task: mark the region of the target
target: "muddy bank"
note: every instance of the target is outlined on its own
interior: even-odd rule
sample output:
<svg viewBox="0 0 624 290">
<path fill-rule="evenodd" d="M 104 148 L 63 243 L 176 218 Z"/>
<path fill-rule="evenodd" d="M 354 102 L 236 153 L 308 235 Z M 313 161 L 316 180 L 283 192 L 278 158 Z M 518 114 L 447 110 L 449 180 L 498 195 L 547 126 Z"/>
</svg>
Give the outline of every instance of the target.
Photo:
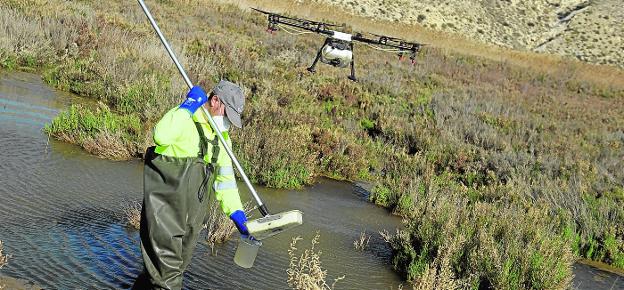
<svg viewBox="0 0 624 290">
<path fill-rule="evenodd" d="M 30 282 L 26 280 L 18 279 L 10 277 L 1 277 L 0 275 L 0 289 L 13 290 L 42 290 L 43 288 L 34 284 L 34 283 Z"/>
</svg>

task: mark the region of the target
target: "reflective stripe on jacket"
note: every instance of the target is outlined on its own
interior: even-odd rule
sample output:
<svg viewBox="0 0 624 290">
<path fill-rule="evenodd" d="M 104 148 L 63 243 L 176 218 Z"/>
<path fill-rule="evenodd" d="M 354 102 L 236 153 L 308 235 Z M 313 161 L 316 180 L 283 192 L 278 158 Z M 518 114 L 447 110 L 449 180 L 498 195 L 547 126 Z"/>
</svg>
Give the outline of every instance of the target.
<svg viewBox="0 0 624 290">
<path fill-rule="evenodd" d="M 177 157 L 190 157 L 197 156 L 199 152 L 199 136 L 194 122 L 199 122 L 207 138 L 208 148 L 204 160 L 210 164 L 213 153 L 213 146 L 210 140 L 216 138 L 216 134 L 210 126 L 201 109 L 196 111 L 192 118 L 187 110 L 179 109 L 176 107 L 167 112 L 155 126 L 153 137 L 156 144 L 155 152 L 162 155 Z M 231 160 L 224 149 L 220 147 L 216 164 L 214 189 L 216 198 L 220 203 L 223 212 L 228 216 L 233 212 L 237 210 L 243 210 L 236 182 Z M 223 131 L 223 136 L 230 148 L 232 148 L 232 144 L 227 131 Z M 218 146 L 222 146 L 220 142 Z"/>
</svg>

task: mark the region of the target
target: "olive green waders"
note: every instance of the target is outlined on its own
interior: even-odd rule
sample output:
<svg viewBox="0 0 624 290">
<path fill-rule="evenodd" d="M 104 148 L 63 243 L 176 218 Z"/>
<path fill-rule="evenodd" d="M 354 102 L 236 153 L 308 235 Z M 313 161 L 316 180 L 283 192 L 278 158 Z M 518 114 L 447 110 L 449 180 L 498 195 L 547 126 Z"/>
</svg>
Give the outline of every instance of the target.
<svg viewBox="0 0 624 290">
<path fill-rule="evenodd" d="M 142 254 L 145 268 L 143 273 L 136 281 L 133 289 L 182 289 L 183 272 L 190 262 L 207 210 L 209 197 L 213 190 L 212 186 L 215 177 L 214 170 L 219 148 L 216 136 L 212 142 L 214 151 L 210 165 L 203 160 L 207 149 L 206 138 L 200 125 L 195 122 L 200 138 L 200 151 L 197 157 L 180 158 L 161 155 L 154 152 L 154 147 L 148 148 L 145 158 L 144 169 L 144 198 L 141 216 L 140 233 Z"/>
</svg>

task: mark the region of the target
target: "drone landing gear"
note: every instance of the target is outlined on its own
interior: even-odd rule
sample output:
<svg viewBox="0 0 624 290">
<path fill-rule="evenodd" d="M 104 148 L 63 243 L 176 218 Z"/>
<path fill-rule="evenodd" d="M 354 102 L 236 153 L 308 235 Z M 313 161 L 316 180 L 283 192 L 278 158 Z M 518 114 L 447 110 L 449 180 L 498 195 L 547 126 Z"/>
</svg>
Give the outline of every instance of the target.
<svg viewBox="0 0 624 290">
<path fill-rule="evenodd" d="M 331 42 L 331 41 L 328 37 L 323 44 L 319 49 L 317 54 L 311 66 L 306 69 L 311 73 L 315 73 L 316 71 L 315 67 L 321 57 L 322 51 L 325 46 Z M 347 78 L 355 82 L 357 80 L 355 76 L 354 60 L 352 59 L 350 63 L 351 73 Z M 350 43 L 350 50 L 353 51 L 353 43 Z"/>
<path fill-rule="evenodd" d="M 353 68 L 354 63 L 352 61 L 351 66 L 351 75 L 348 76 L 348 79 L 353 80 L 351 81 L 357 82 L 357 80 L 354 73 L 354 66 Z"/>
<path fill-rule="evenodd" d="M 348 79 L 353 80 L 351 81 L 357 82 L 357 80 L 355 76 L 354 60 L 354 56 L 352 56 L 351 63 L 350 62 L 351 73 L 349 77 L 348 75 Z M 352 52 L 353 52 L 353 43 L 350 43 L 350 47 Z"/>
<path fill-rule="evenodd" d="M 311 66 L 307 68 L 308 71 L 312 73 L 314 73 L 316 72 L 315 67 L 318 61 L 320 60 L 323 47 L 329 43 L 329 39 L 327 38 L 323 44 L 319 49 L 317 54 Z"/>
</svg>

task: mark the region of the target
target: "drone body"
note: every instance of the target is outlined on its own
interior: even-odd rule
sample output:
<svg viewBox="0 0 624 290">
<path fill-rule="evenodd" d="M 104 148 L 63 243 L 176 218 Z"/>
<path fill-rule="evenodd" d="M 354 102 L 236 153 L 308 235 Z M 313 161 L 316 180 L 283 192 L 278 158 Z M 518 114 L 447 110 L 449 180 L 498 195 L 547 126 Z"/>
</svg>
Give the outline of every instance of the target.
<svg viewBox="0 0 624 290">
<path fill-rule="evenodd" d="M 315 33 L 322 34 L 327 36 L 324 43 L 320 48 L 313 63 L 307 70 L 313 73 L 316 71 L 315 67 L 319 60 L 323 63 L 336 67 L 343 68 L 350 66 L 351 72 L 348 78 L 356 82 L 354 61 L 353 54 L 354 42 L 360 42 L 379 50 L 398 53 L 400 60 L 406 54 L 410 54 L 410 59 L 414 62 L 416 56 L 423 45 L 419 43 L 411 42 L 396 38 L 372 34 L 376 37 L 365 37 L 362 33 L 351 34 L 331 29 L 339 26 L 331 24 L 289 17 L 253 8 L 252 9 L 264 14 L 268 15 L 268 26 L 267 31 L 272 33 L 278 31 L 278 27 L 282 25 L 283 30 L 288 31 L 286 27 L 296 31 L 300 34 L 309 33 Z M 296 30 L 301 29 L 305 31 Z"/>
<path fill-rule="evenodd" d="M 353 55 L 352 42 L 351 40 L 352 38 L 350 34 L 334 31 L 334 34 L 328 38 L 327 38 L 326 42 L 322 47 L 320 51 L 320 60 L 324 63 L 329 64 L 333 66 L 343 68 L 349 65 L 352 61 Z"/>
</svg>

